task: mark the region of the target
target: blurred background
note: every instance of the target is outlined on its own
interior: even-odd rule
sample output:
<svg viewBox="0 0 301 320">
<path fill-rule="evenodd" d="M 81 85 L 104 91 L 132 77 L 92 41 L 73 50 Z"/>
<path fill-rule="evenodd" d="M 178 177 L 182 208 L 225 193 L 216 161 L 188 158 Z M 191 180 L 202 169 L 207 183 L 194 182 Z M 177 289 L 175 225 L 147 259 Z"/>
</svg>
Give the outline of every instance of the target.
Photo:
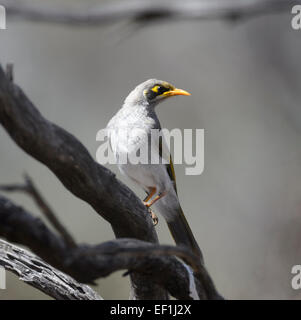
<svg viewBox="0 0 301 320">
<path fill-rule="evenodd" d="M 226 21 L 180 21 L 168 23 L 157 23 L 135 29 L 127 22 L 98 27 L 74 27 L 24 21 L 8 21 L 7 30 L 0 32 L 0 51 L 1 63 L 14 63 L 15 82 L 21 87 L 46 118 L 71 132 L 84 144 L 94 157 L 99 144 L 96 140 L 96 133 L 103 128 L 118 109 L 127 95 L 136 85 L 149 78 L 163 79 L 192 93 L 192 97 L 171 99 L 158 107 L 157 111 L 163 128 L 205 128 L 205 170 L 201 176 L 185 176 L 185 165 L 176 165 L 179 197 L 188 220 L 204 254 L 206 264 L 220 292 L 228 299 L 301 299 L 301 293 L 291 288 L 291 266 L 301 263 L 301 111 L 300 104 L 301 74 L 301 32 L 291 29 L 291 13 L 286 14 L 265 15 L 233 23 Z M 22 182 L 24 171 L 29 174 L 61 220 L 78 242 L 96 244 L 115 238 L 110 225 L 94 212 L 91 207 L 69 193 L 49 170 L 19 149 L 0 126 L 0 184 Z M 128 299 L 130 279 L 121 277 L 121 271 L 98 281 L 94 289 L 106 299 Z M 0 299 L 49 299 L 47 296 L 19 281 L 16 276 L 7 272 L 7 290 L 0 290 Z M 18 194 L 6 195 L 37 216 L 42 215 L 27 196 Z M 165 223 L 161 217 L 157 230 L 161 243 L 173 243 Z M 108 166 L 142 198 L 143 193 L 122 177 L 115 166 Z M 74 7 L 75 1 L 44 1 L 49 3 Z M 101 1 L 84 1 L 87 7 Z"/>
</svg>

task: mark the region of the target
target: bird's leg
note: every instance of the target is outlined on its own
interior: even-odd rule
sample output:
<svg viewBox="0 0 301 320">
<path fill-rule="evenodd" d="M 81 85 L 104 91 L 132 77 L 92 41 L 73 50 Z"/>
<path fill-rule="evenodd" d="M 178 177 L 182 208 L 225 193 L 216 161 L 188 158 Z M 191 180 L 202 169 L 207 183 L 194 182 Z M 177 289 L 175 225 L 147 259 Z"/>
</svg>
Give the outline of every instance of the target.
<svg viewBox="0 0 301 320">
<path fill-rule="evenodd" d="M 149 208 L 157 201 L 163 197 L 167 194 L 167 192 L 163 192 L 159 194 L 154 198 L 154 199 L 147 203 L 145 205 Z"/>
<path fill-rule="evenodd" d="M 148 195 L 144 200 L 143 202 L 146 207 L 147 207 L 153 221 L 153 224 L 156 225 L 158 224 L 158 218 L 154 212 L 150 209 L 147 203 L 154 195 L 156 193 L 156 189 L 157 188 L 153 187 Z"/>
<path fill-rule="evenodd" d="M 153 197 L 156 192 L 156 188 L 154 187 L 152 187 L 150 192 L 147 196 L 143 201 L 144 204 L 146 205 L 149 200 Z"/>
</svg>

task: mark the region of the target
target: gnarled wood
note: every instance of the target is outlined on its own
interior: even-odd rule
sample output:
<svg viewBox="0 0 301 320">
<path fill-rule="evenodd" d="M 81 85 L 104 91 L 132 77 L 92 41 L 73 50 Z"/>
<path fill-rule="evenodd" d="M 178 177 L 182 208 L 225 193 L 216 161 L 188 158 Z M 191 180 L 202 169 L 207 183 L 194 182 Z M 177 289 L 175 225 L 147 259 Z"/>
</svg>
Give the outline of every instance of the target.
<svg viewBox="0 0 301 320">
<path fill-rule="evenodd" d="M 125 238 L 107 242 L 97 245 L 80 244 L 70 248 L 63 238 L 56 235 L 39 219 L 34 217 L 23 209 L 4 197 L 0 195 L 0 235 L 10 241 L 27 246 L 42 259 L 25 254 L 20 261 L 15 258 L 20 249 L 12 250 L 14 246 L 7 244 L 2 246 L 0 241 L 0 265 L 7 267 L 22 276 L 22 265 L 26 265 L 26 259 L 28 259 L 30 267 L 29 273 L 25 272 L 23 280 L 26 281 L 35 276 L 35 265 L 37 265 L 38 278 L 37 288 L 50 281 L 51 275 L 54 275 L 54 289 L 57 281 L 57 268 L 77 281 L 85 283 L 92 283 L 100 277 L 105 277 L 118 270 L 128 270 L 128 274 L 135 272 L 140 276 L 146 277 L 150 281 L 167 290 L 170 294 L 178 299 L 191 299 L 189 274 L 186 267 L 177 259 L 173 255 L 186 260 L 204 282 L 208 282 L 207 273 L 197 258 L 185 248 L 166 246 L 161 246 L 138 240 Z M 200 281 L 194 280 L 199 288 L 198 293 L 199 297 L 206 298 L 211 295 L 213 291 L 206 291 L 205 287 Z M 43 270 L 46 270 L 46 279 L 42 281 Z M 73 287 L 75 280 L 70 279 L 70 286 Z M 58 295 L 62 295 L 60 287 Z M 219 298 L 217 294 L 214 298 Z M 53 291 L 52 287 L 48 290 Z"/>
<path fill-rule="evenodd" d="M 5 241 L 0 239 L 0 264 L 1 266 L 19 276 L 19 279 L 43 292 L 53 298 L 59 300 L 103 300 L 100 296 L 88 286 L 77 282 L 69 276 L 56 269 L 26 250 L 20 248 Z"/>
<path fill-rule="evenodd" d="M 0 122 L 15 142 L 25 151 L 33 157 L 47 166 L 70 191 L 76 196 L 90 204 L 95 210 L 99 214 L 110 223 L 117 238 L 128 238 L 140 240 L 149 243 L 138 243 L 135 253 L 150 250 L 146 246 L 153 244 L 155 251 L 149 251 L 143 262 L 148 261 L 145 268 L 138 264 L 135 268 L 132 267 L 133 261 L 128 265 L 122 264 L 122 268 L 131 269 L 131 276 L 133 291 L 133 299 L 167 299 L 166 289 L 179 298 L 187 295 L 187 289 L 182 292 L 174 292 L 170 285 L 179 276 L 183 278 L 188 276 L 187 269 L 183 265 L 175 264 L 175 258 L 153 256 L 158 250 L 158 239 L 149 214 L 146 208 L 133 192 L 118 180 L 112 172 L 95 162 L 86 149 L 73 135 L 44 118 L 19 87 L 12 83 L 10 77 L 6 76 L 2 68 L 0 66 Z M 78 259 L 73 259 L 79 251 L 74 251 L 72 257 L 64 258 L 66 244 L 51 236 L 43 226 L 28 233 L 32 223 L 28 223 L 28 218 L 22 222 L 14 220 L 14 229 L 18 225 L 25 230 L 17 234 L 11 233 L 11 229 L 3 229 L 2 235 L 8 239 L 28 246 L 42 258 L 54 266 L 58 266 L 59 260 L 70 262 L 59 267 L 62 270 Z M 220 298 L 208 273 L 203 264 L 199 263 L 199 271 L 194 273 L 193 279 L 198 290 L 198 298 L 209 299 L 216 299 Z M 89 255 L 89 268 L 80 269 L 80 265 L 72 265 L 68 273 L 77 279 L 88 281 L 93 269 L 91 265 L 96 263 L 94 279 L 100 276 L 98 265 L 95 261 L 96 256 Z M 165 272 L 161 272 L 161 281 L 156 281 L 143 270 L 148 270 L 147 266 L 152 266 L 153 272 L 164 265 Z M 119 244 L 128 250 L 129 240 L 120 240 Z M 83 255 L 87 252 L 91 253 L 89 245 L 80 250 Z M 180 273 L 172 274 L 172 267 L 176 268 Z M 41 231 L 41 235 L 37 238 L 36 231 Z M 176 252 L 183 248 L 173 249 L 172 254 Z M 33 241 L 32 236 L 36 236 L 38 241 Z M 53 250 L 55 254 L 51 255 L 48 250 Z M 179 286 L 181 281 L 174 283 Z M 167 279 L 168 283 L 161 282 Z M 130 242 L 131 247 L 134 242 Z"/>
</svg>

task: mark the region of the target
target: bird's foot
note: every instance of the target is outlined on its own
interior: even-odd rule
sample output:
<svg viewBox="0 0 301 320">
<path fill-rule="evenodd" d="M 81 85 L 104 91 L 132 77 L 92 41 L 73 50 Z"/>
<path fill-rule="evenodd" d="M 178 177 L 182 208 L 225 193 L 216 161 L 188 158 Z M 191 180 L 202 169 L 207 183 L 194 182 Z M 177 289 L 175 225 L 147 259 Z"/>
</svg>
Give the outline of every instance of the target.
<svg viewBox="0 0 301 320">
<path fill-rule="evenodd" d="M 158 224 L 158 220 L 159 220 L 156 214 L 149 208 L 149 211 L 151 215 L 151 217 L 153 221 L 153 225 L 156 226 Z"/>
<path fill-rule="evenodd" d="M 148 204 L 144 202 L 144 205 L 147 207 L 148 211 L 150 214 L 153 221 L 153 225 L 156 226 L 158 224 L 158 220 L 159 220 L 157 216 L 148 205 Z"/>
</svg>

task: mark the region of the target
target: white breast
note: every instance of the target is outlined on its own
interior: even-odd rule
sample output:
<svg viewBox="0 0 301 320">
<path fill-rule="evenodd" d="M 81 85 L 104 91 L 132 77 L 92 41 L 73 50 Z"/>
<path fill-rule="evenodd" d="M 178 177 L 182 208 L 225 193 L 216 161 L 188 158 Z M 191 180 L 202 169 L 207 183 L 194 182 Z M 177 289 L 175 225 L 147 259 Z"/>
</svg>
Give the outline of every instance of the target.
<svg viewBox="0 0 301 320">
<path fill-rule="evenodd" d="M 142 108 L 138 110 L 123 110 L 123 107 L 109 123 L 107 128 L 111 146 L 120 170 L 125 175 L 136 183 L 146 191 L 153 187 L 156 187 L 158 192 L 167 191 L 172 185 L 164 165 L 160 164 L 151 164 L 151 152 L 160 152 L 154 148 L 150 152 L 148 144 L 150 140 L 151 131 L 156 125 L 156 121 L 148 116 L 146 112 Z M 148 149 L 148 164 L 138 164 L 128 161 L 134 158 L 138 149 L 143 150 Z"/>
</svg>

